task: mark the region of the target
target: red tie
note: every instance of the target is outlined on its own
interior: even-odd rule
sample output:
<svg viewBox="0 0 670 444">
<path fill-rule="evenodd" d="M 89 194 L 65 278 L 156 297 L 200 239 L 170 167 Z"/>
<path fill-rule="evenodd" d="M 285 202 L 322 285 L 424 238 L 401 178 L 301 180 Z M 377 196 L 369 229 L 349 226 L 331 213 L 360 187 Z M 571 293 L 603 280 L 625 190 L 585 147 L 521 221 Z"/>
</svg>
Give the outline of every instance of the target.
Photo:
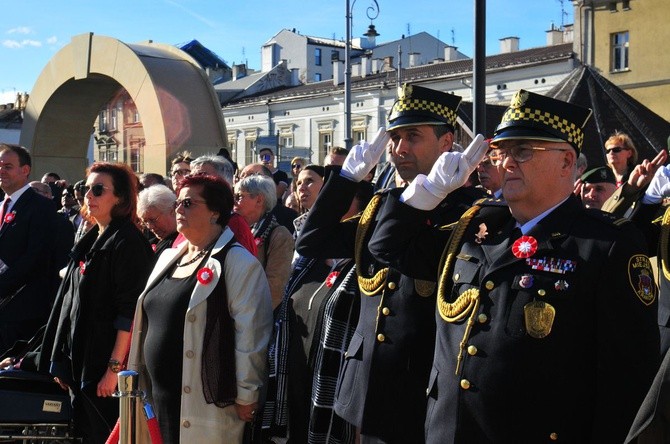
<svg viewBox="0 0 670 444">
<path fill-rule="evenodd" d="M 0 228 L 4 223 L 4 218 L 6 213 L 11 199 L 7 196 L 3 203 L 2 207 L 0 211 Z"/>
</svg>

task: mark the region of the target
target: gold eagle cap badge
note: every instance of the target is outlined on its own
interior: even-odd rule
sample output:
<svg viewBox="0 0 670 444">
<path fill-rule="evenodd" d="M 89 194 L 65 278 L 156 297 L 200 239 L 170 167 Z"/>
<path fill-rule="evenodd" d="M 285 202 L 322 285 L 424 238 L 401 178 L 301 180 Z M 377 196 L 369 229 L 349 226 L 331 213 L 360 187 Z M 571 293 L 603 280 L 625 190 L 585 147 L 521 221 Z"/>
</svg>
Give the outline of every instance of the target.
<svg viewBox="0 0 670 444">
<path fill-rule="evenodd" d="M 529 96 L 528 92 L 524 91 L 518 91 L 513 97 L 510 104 L 510 107 L 515 108 L 519 108 L 524 105 L 527 100 Z"/>
<path fill-rule="evenodd" d="M 398 91 L 398 98 L 399 100 L 403 100 L 406 98 L 411 97 L 412 91 L 413 91 L 413 87 L 408 84 L 404 84 Z"/>
</svg>

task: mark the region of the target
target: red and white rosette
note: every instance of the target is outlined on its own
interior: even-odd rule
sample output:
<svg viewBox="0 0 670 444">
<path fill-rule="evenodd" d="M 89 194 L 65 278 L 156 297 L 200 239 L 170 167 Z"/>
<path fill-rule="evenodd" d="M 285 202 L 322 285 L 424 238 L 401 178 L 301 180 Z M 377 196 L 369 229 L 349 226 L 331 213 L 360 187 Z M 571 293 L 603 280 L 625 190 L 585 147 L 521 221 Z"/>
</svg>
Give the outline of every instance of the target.
<svg viewBox="0 0 670 444">
<path fill-rule="evenodd" d="M 16 212 L 14 211 L 11 212 L 5 215 L 4 219 L 4 223 L 12 223 L 16 216 Z"/>
<path fill-rule="evenodd" d="M 328 288 L 331 288 L 334 284 L 339 274 L 339 271 L 332 271 L 327 277 L 325 283 Z"/>
<path fill-rule="evenodd" d="M 515 257 L 520 258 L 528 258 L 535 254 L 537 250 L 538 245 L 537 241 L 534 237 L 530 236 L 522 236 L 515 241 L 512 247 L 512 251 Z"/>
<path fill-rule="evenodd" d="M 80 261 L 79 264 L 79 269 L 80 275 L 84 275 L 85 273 L 86 268 L 86 264 L 84 261 Z"/>
<path fill-rule="evenodd" d="M 204 267 L 197 271 L 197 279 L 202 285 L 206 285 L 208 284 L 213 280 L 214 274 L 213 270 L 207 267 Z"/>
</svg>

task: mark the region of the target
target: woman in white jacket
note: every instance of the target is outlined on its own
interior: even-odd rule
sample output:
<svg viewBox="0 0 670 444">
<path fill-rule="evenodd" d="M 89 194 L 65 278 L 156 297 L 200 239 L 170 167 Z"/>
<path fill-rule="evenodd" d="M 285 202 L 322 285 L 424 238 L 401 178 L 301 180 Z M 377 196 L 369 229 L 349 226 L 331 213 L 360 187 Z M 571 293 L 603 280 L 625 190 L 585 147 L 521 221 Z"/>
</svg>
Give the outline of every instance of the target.
<svg viewBox="0 0 670 444">
<path fill-rule="evenodd" d="M 237 443 L 242 441 L 244 422 L 252 421 L 258 406 L 259 392 L 267 377 L 266 350 L 272 329 L 272 312 L 269 286 L 261 265 L 248 251 L 235 242 L 232 232 L 226 227 L 233 205 L 233 193 L 223 180 L 207 175 L 194 175 L 185 177 L 180 184 L 176 206 L 177 229 L 189 240 L 177 248 L 166 250 L 160 257 L 138 302 L 135 316 L 128 368 L 140 372 L 140 388 L 146 392 L 154 407 L 164 442 L 201 443 Z"/>
</svg>

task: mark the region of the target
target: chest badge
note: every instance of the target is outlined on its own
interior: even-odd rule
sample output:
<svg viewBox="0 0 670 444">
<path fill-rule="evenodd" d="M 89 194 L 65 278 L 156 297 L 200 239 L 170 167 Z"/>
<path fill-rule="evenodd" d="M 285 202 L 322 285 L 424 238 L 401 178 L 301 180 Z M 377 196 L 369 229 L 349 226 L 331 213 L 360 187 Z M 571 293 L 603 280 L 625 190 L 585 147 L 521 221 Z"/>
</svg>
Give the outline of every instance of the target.
<svg viewBox="0 0 670 444">
<path fill-rule="evenodd" d="M 512 246 L 512 251 L 515 257 L 520 258 L 528 258 L 532 256 L 537 251 L 538 245 L 537 241 L 534 237 L 530 236 L 522 236 L 516 240 Z"/>
<path fill-rule="evenodd" d="M 551 305 L 542 301 L 534 301 L 524 305 L 524 317 L 526 329 L 527 332 L 531 337 L 540 339 L 548 336 L 551 331 L 555 317 L 555 308 Z"/>
<path fill-rule="evenodd" d="M 479 226 L 479 231 L 475 235 L 475 243 L 480 244 L 483 242 L 488 234 L 487 227 L 485 223 L 481 223 Z"/>
</svg>

